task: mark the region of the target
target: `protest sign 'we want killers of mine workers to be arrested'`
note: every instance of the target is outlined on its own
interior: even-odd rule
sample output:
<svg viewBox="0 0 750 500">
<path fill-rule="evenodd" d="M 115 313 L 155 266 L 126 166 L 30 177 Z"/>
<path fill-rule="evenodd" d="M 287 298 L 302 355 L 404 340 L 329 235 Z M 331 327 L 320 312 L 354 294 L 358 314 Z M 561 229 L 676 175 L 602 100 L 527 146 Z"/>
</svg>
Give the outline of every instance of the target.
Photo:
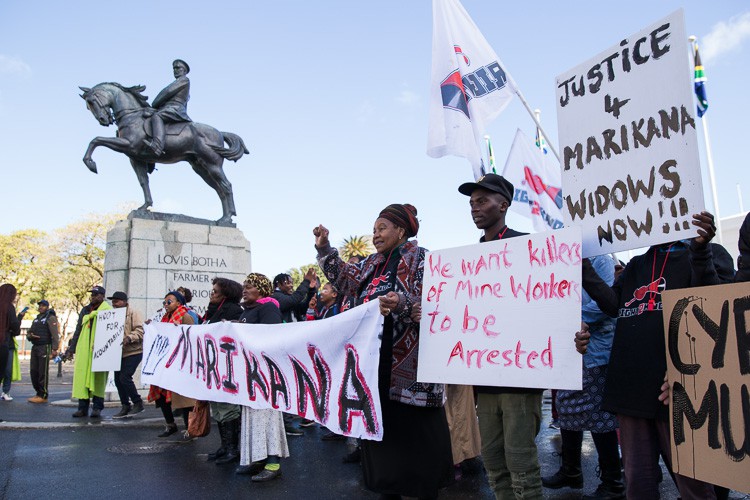
<svg viewBox="0 0 750 500">
<path fill-rule="evenodd" d="M 581 310 L 581 237 L 579 228 L 565 228 L 556 231 L 529 235 L 431 252 L 427 255 L 425 263 L 418 368 L 418 381 L 478 385 L 541 388 L 581 389 L 581 355 L 575 350 L 574 333 L 580 328 Z"/>
</svg>

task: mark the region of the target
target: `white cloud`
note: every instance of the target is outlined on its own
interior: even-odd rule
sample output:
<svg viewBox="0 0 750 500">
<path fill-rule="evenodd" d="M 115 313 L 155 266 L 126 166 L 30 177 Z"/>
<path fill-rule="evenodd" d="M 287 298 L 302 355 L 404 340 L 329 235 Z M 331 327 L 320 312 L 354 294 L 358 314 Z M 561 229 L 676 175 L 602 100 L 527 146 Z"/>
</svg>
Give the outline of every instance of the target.
<svg viewBox="0 0 750 500">
<path fill-rule="evenodd" d="M 396 99 L 400 103 L 408 107 L 416 105 L 420 101 L 420 96 L 416 93 L 410 90 L 406 89 L 400 92 Z"/>
<path fill-rule="evenodd" d="M 11 74 L 23 76 L 27 76 L 31 75 L 31 67 L 20 58 L 8 56 L 0 54 L 0 74 Z"/>
<path fill-rule="evenodd" d="M 717 59 L 723 55 L 739 49 L 743 42 L 750 37 L 750 11 L 731 17 L 728 22 L 718 22 L 712 27 L 711 32 L 704 36 L 701 45 L 701 56 L 704 63 L 709 63 Z"/>
</svg>

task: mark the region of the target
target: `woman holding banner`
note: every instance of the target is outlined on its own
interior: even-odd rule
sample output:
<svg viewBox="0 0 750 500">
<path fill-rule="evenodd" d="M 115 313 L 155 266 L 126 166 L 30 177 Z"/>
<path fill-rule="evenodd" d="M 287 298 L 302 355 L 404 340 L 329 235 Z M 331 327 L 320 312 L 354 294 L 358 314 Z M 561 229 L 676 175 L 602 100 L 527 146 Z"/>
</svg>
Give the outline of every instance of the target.
<svg viewBox="0 0 750 500">
<path fill-rule="evenodd" d="M 188 423 L 188 414 L 195 403 L 194 399 L 184 397 L 172 391 L 167 390 L 151 384 L 147 401 L 152 402 L 161 409 L 166 423 L 166 429 L 157 437 L 167 437 L 177 432 L 177 426 L 174 418 L 173 409 L 182 409 L 182 415 L 186 430 Z M 195 322 L 188 313 L 184 296 L 179 291 L 171 291 L 165 297 L 163 303 L 165 314 L 160 321 L 179 325 L 191 325 Z"/>
<path fill-rule="evenodd" d="M 408 204 L 392 204 L 381 211 L 374 224 L 372 240 L 377 252 L 357 264 L 347 264 L 340 258 L 337 250 L 331 247 L 328 238 L 329 231 L 321 225 L 313 230 L 320 267 L 342 295 L 354 297 L 356 306 L 378 298 L 381 312 L 385 316 L 378 371 L 379 389 L 384 433 L 382 441 L 362 440 L 362 465 L 366 488 L 381 494 L 381 498 L 398 498 L 402 495 L 421 498 L 436 498 L 440 488 L 448 483 L 452 470 L 452 457 L 449 430 L 444 410 L 444 386 L 440 384 L 424 384 L 416 382 L 419 339 L 419 324 L 411 319 L 412 307 L 421 300 L 425 250 L 409 239 L 418 233 L 417 209 Z"/>
<path fill-rule="evenodd" d="M 238 444 L 240 428 L 241 406 L 236 404 L 210 401 L 211 414 L 217 423 L 221 441 L 221 445 L 216 451 L 208 454 L 207 461 L 214 461 L 218 465 L 226 464 L 237 461 L 239 456 Z M 240 305 L 243 288 L 242 284 L 227 278 L 217 277 L 212 280 L 212 289 L 210 293 L 209 303 L 203 318 L 203 324 L 211 324 L 226 321 L 238 321 L 243 311 Z"/>
<path fill-rule="evenodd" d="M 270 409 L 259 409 L 243 406 L 242 411 L 240 450 L 240 464 L 236 470 L 236 474 L 251 474 L 253 482 L 263 482 L 273 480 L 281 475 L 280 458 L 289 456 L 282 411 Z M 264 274 L 252 273 L 246 277 L 242 292 L 242 305 L 244 310 L 238 322 L 249 324 L 276 324 L 283 323 L 278 301 L 270 297 L 273 292 L 273 287 L 269 279 Z"/>
</svg>

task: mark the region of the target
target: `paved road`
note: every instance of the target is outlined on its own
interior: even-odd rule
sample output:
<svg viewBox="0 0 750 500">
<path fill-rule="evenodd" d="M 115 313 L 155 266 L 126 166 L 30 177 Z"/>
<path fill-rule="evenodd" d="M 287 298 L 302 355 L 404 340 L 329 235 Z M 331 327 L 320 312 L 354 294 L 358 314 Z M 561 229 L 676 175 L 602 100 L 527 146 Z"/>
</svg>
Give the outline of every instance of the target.
<svg viewBox="0 0 750 500">
<path fill-rule="evenodd" d="M 49 405 L 35 405 L 25 402 L 34 393 L 27 377 L 28 363 L 21 361 L 25 381 L 14 384 L 11 393 L 16 399 L 10 402 L 0 401 L 0 417 L 7 422 L 0 423 L 0 451 L 3 465 L 0 469 L 0 499 L 40 498 L 129 498 L 146 495 L 156 498 L 179 498 L 350 499 L 376 499 L 376 495 L 364 489 L 359 465 L 341 464 L 341 457 L 348 451 L 345 442 L 325 442 L 320 439 L 324 431 L 317 427 L 307 428 L 303 437 L 288 437 L 291 457 L 282 462 L 282 478 L 265 484 L 252 483 L 247 476 L 234 476 L 232 467 L 222 467 L 206 462 L 206 454 L 218 447 L 218 437 L 213 430 L 210 436 L 186 442 L 174 435 L 166 439 L 156 437 L 163 427 L 162 414 L 151 404 L 144 413 L 127 420 L 114 420 L 110 417 L 119 410 L 119 402 L 108 403 L 101 420 L 71 418 L 76 406 L 70 400 L 72 366 L 65 365 L 62 379 L 55 378 L 53 369 Z M 493 498 L 484 475 L 480 473 L 466 476 L 441 492 L 441 499 L 488 500 Z M 543 427 L 538 439 L 543 475 L 554 473 L 560 465 L 555 452 L 559 447 L 559 432 L 549 428 L 549 402 L 545 399 Z M 584 492 L 592 491 L 598 483 L 595 473 L 596 462 L 593 444 L 588 435 L 584 441 L 583 462 L 586 486 Z M 582 491 L 564 489 L 556 491 L 545 490 L 545 499 L 579 499 Z M 665 470 L 662 498 L 677 498 L 676 491 Z M 734 493 L 731 498 L 744 498 Z"/>
</svg>

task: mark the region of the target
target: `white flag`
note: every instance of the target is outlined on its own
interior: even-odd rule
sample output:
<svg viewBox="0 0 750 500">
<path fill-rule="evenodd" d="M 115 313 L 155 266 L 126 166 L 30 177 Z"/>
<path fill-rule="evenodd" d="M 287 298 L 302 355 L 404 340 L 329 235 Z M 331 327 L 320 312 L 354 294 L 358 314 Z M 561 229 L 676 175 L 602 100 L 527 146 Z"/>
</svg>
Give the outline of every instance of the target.
<svg viewBox="0 0 750 500">
<path fill-rule="evenodd" d="M 526 135 L 519 129 L 516 134 L 508 157 L 502 175 L 513 184 L 515 191 L 513 200 L 510 209 L 523 216 L 532 219 L 535 231 L 540 232 L 563 227 L 562 204 L 561 173 L 558 165 L 548 165 L 538 148 L 532 146 Z"/>
<path fill-rule="evenodd" d="M 484 127 L 504 109 L 513 97 L 515 90 L 515 84 L 497 56 L 458 0 L 433 0 L 433 24 L 432 69 L 430 95 L 430 116 L 428 136 L 427 155 L 437 158 L 447 155 L 454 155 L 467 158 L 473 167 L 475 179 L 483 175 L 481 146 L 484 134 Z"/>
</svg>

